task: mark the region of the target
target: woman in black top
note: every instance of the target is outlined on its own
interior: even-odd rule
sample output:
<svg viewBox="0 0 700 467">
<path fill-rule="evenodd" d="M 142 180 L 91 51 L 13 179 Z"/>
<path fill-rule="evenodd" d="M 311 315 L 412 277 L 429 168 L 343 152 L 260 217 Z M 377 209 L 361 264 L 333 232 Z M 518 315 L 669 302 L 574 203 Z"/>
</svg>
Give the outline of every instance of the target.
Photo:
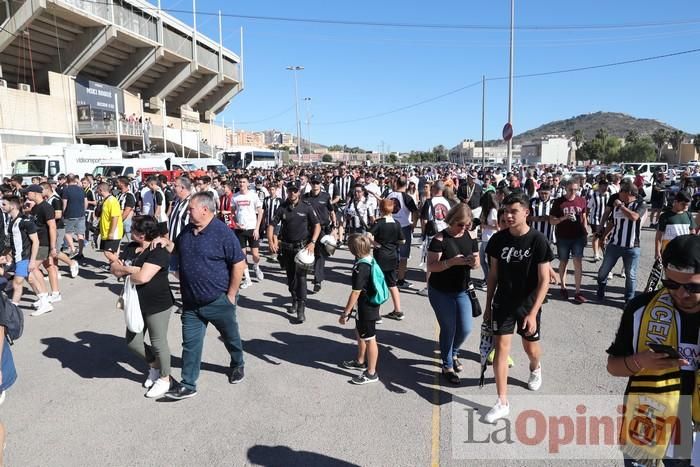
<svg viewBox="0 0 700 467">
<path fill-rule="evenodd" d="M 397 254 L 399 246 L 405 243 L 405 239 L 400 224 L 394 220 L 392 214 L 394 205 L 392 200 L 385 199 L 380 202 L 380 211 L 382 216 L 372 227 L 370 231 L 374 241 L 374 258 L 381 268 L 394 305 L 394 310 L 386 316 L 391 319 L 402 320 L 405 314 L 401 311 L 400 296 L 397 284 L 397 272 L 398 258 Z"/>
<path fill-rule="evenodd" d="M 467 290 L 467 285 L 470 278 L 470 271 L 479 267 L 478 254 L 478 243 L 467 234 L 473 220 L 470 208 L 466 204 L 462 203 L 450 209 L 445 220 L 449 226 L 434 237 L 429 246 L 427 265 L 430 276 L 428 286 L 428 295 L 430 303 L 433 308 L 440 327 L 439 340 L 443 374 L 451 384 L 459 384 L 460 380 L 456 373 L 461 371 L 463 367 L 458 358 L 459 349 L 472 330 L 472 310 L 471 303 Z"/>
<path fill-rule="evenodd" d="M 169 319 L 174 302 L 168 279 L 169 254 L 165 248 L 159 247 L 151 249 L 151 242 L 160 235 L 158 221 L 152 216 L 140 216 L 133 219 L 131 230 L 132 242 L 125 249 L 120 262 L 112 262 L 111 269 L 114 275 L 118 277 L 130 276 L 131 281 L 135 284 L 145 325 L 142 333 L 136 334 L 127 329 L 126 338 L 129 349 L 145 360 L 150 365 L 148 377 L 143 386 L 150 389 L 145 395 L 150 398 L 160 397 L 168 391 L 170 384 L 170 362 L 171 356 L 167 338 Z M 150 346 L 144 343 L 145 332 L 149 334 Z"/>
</svg>

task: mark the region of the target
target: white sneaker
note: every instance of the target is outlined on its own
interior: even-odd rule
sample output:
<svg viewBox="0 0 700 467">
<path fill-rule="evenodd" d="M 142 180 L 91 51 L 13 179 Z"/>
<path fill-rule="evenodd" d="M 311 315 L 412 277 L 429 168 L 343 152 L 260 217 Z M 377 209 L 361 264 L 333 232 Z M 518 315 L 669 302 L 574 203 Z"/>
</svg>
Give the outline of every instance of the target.
<svg viewBox="0 0 700 467">
<path fill-rule="evenodd" d="M 156 398 L 164 396 L 166 392 L 170 389 L 170 379 L 164 380 L 158 377 L 157 379 L 150 389 L 147 391 L 146 396 L 148 398 Z"/>
<path fill-rule="evenodd" d="M 418 295 L 426 297 L 428 296 L 428 289 L 427 287 L 422 289 L 418 292 Z"/>
<path fill-rule="evenodd" d="M 50 303 L 54 303 L 62 301 L 62 296 L 60 292 L 54 292 L 50 294 L 49 294 L 47 298 L 48 302 Z"/>
<path fill-rule="evenodd" d="M 47 301 L 42 301 L 42 302 L 39 306 L 36 311 L 30 313 L 30 316 L 34 317 L 42 315 L 49 312 L 53 311 L 53 306 Z"/>
<path fill-rule="evenodd" d="M 240 286 L 240 289 L 246 289 L 252 285 L 252 281 L 249 279 L 245 279 Z"/>
<path fill-rule="evenodd" d="M 79 270 L 79 265 L 77 261 L 73 260 L 73 261 L 70 267 L 70 272 L 71 278 L 74 278 L 78 276 Z"/>
<path fill-rule="evenodd" d="M 499 399 L 495 406 L 486 414 L 485 418 L 485 422 L 491 424 L 495 423 L 499 419 L 505 418 L 509 415 L 510 411 L 509 404 L 503 405 Z"/>
<path fill-rule="evenodd" d="M 150 388 L 153 386 L 154 382 L 160 378 L 160 370 L 155 368 L 150 368 L 149 370 L 147 379 L 144 381 L 143 386 L 145 388 Z"/>
<path fill-rule="evenodd" d="M 528 388 L 532 391 L 537 391 L 541 387 L 542 381 L 541 368 L 541 364 L 538 368 L 530 372 L 530 375 L 528 381 Z"/>
<path fill-rule="evenodd" d="M 262 281 L 264 278 L 264 274 L 258 264 L 255 264 L 253 268 L 257 279 L 258 281 Z"/>
</svg>

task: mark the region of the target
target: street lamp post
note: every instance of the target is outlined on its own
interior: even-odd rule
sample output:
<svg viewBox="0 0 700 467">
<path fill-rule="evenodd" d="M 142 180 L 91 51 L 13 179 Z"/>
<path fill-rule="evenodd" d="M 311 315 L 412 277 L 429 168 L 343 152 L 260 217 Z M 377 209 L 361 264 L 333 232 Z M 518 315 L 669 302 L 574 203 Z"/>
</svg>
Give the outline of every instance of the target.
<svg viewBox="0 0 700 467">
<path fill-rule="evenodd" d="M 312 153 L 312 146 L 310 130 L 310 121 L 311 117 L 310 108 L 310 103 L 313 98 L 307 97 L 304 98 L 305 103 L 306 113 L 307 138 L 307 142 L 310 156 Z"/>
<path fill-rule="evenodd" d="M 303 66 L 287 66 L 285 70 L 293 71 L 294 76 L 295 90 L 295 103 L 296 121 L 297 143 L 297 155 L 299 164 L 301 164 L 301 126 L 299 114 L 298 83 L 297 75 L 297 71 L 305 70 Z"/>
<path fill-rule="evenodd" d="M 508 123 L 512 125 L 512 110 L 513 78 L 514 54 L 514 15 L 515 8 L 514 6 L 515 0 L 510 0 L 510 47 L 509 70 L 509 84 L 508 107 Z M 512 136 L 507 143 L 507 171 L 510 172 L 512 165 Z"/>
</svg>

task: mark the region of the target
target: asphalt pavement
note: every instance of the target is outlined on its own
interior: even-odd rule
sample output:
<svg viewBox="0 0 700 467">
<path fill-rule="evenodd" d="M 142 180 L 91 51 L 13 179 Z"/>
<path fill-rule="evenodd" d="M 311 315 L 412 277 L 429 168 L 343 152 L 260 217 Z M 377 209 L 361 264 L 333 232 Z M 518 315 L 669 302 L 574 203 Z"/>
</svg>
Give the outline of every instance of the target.
<svg viewBox="0 0 700 467">
<path fill-rule="evenodd" d="M 387 319 L 378 328 L 380 382 L 362 386 L 349 384 L 354 373 L 339 367 L 340 361 L 355 357 L 354 322 L 341 326 L 336 319 L 350 292 L 351 256 L 344 247 L 327 264 L 327 280 L 319 293 L 308 296 L 306 324 L 293 324 L 284 309 L 289 295 L 279 265 L 263 259 L 264 281 L 242 291 L 237 310 L 246 358 L 246 381 L 234 386 L 227 382 L 228 355 L 213 326 L 207 330 L 197 397 L 177 402 L 147 399 L 142 385 L 147 367 L 126 350 L 123 316 L 114 309 L 121 284 L 100 268 L 101 254 L 89 250 L 79 277 L 72 280 L 64 269 L 60 283 L 63 299 L 50 314 L 26 318 L 25 334 L 13 347 L 19 377 L 0 410 L 8 433 L 6 463 L 11 466 L 183 466 L 206 465 L 319 466 L 530 465 L 622 465 L 619 455 L 610 460 L 565 460 L 549 455 L 538 460 L 513 458 L 497 460 L 471 460 L 462 428 L 464 409 L 475 406 L 484 413 L 495 400 L 495 384 L 489 368 L 484 388 L 478 388 L 479 367 L 478 360 L 480 318 L 463 348 L 464 373 L 461 386 L 453 387 L 440 379 L 434 315 L 427 298 L 416 293 L 424 284 L 424 274 L 418 268 L 418 246 L 414 248 L 408 278 L 417 288 L 400 293 L 406 318 L 400 322 Z M 620 318 L 623 279 L 616 277 L 609 286 L 609 299 L 603 305 L 592 302 L 582 305 L 562 300 L 553 286 L 544 309 L 542 332 L 543 384 L 538 394 L 622 396 L 626 380 L 607 375 L 605 350 L 612 340 Z M 512 396 L 527 395 L 528 362 L 516 339 L 512 355 L 515 361 L 510 380 Z M 175 378 L 180 378 L 181 330 L 179 315 L 173 314 L 168 331 Z M 644 286 L 653 261 L 652 232 L 644 229 L 637 290 Z M 589 262 L 591 250 L 587 247 L 584 263 L 584 291 L 589 298 L 594 298 L 596 265 Z M 393 310 L 389 301 L 382 308 L 383 315 Z"/>
</svg>

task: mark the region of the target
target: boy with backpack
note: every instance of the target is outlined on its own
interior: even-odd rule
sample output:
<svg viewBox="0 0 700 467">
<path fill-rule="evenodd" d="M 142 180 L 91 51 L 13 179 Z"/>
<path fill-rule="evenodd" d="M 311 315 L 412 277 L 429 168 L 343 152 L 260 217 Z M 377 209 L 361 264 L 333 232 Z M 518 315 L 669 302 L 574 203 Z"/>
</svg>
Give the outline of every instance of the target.
<svg viewBox="0 0 700 467">
<path fill-rule="evenodd" d="M 352 276 L 352 291 L 342 314 L 339 319 L 340 324 L 345 324 L 357 303 L 356 330 L 358 346 L 357 359 L 342 362 L 341 366 L 346 369 L 357 370 L 364 370 L 361 374 L 353 378 L 351 382 L 358 385 L 372 383 L 378 381 L 378 376 L 376 370 L 378 355 L 378 345 L 376 339 L 375 324 L 380 317 L 379 306 L 388 299 L 389 294 L 382 270 L 371 255 L 372 249 L 372 241 L 368 236 L 360 234 L 351 234 L 348 239 L 348 246 L 350 251 L 356 258 Z"/>
</svg>

